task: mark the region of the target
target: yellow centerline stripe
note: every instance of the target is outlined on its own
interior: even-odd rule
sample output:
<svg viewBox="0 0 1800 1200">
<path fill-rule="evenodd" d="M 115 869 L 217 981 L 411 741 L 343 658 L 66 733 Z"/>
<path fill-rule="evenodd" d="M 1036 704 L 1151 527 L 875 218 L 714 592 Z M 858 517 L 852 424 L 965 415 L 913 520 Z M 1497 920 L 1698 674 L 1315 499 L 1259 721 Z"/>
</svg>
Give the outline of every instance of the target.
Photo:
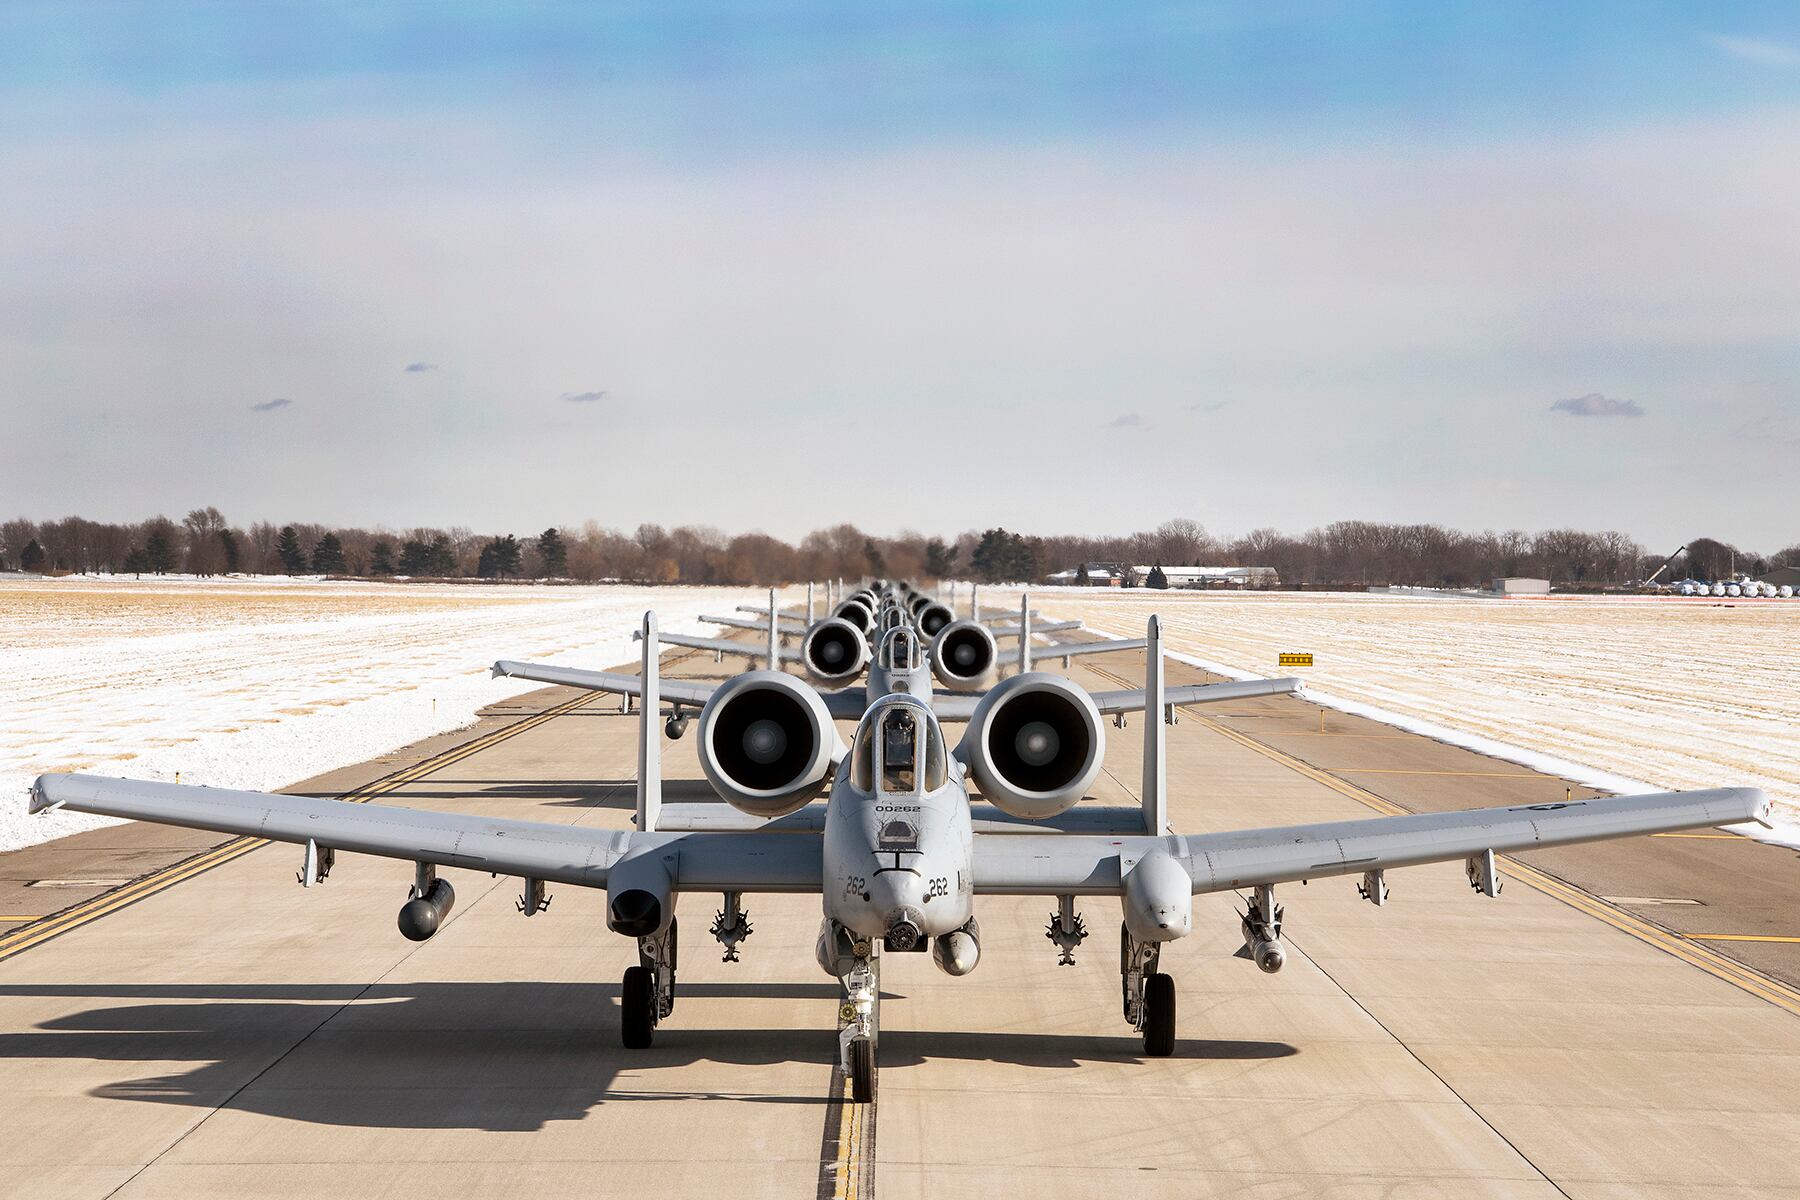
<svg viewBox="0 0 1800 1200">
<path fill-rule="evenodd" d="M 1512 857 L 1497 856 L 1506 874 L 1583 912 L 1796 1015 L 1800 1015 L 1800 992 L 1735 960 L 1605 902 Z M 1384 815 L 1405 815 L 1410 811 L 1358 786 L 1325 773 L 1300 760 L 1201 714 L 1191 706 L 1177 706 L 1204 726 L 1252 750 Z M 1129 680 L 1095 667 L 1095 671 L 1130 687 Z"/>
<path fill-rule="evenodd" d="M 1319 769 L 1336 772 L 1396 775 L 1457 776 L 1514 778 L 1523 779 L 1542 778 L 1549 779 L 1532 772 L 1502 772 L 1368 768 L 1352 766 L 1334 766 Z"/>
<path fill-rule="evenodd" d="M 240 837 L 44 918 L 22 918 L 32 922 L 0 937 L 0 961 L 8 957 L 271 843 L 268 838 Z M 342 803 L 366 803 L 379 796 L 387 794 L 593 701 L 602 693 L 588 692 L 526 718 L 492 731 L 339 797 Z"/>
<path fill-rule="evenodd" d="M 1702 941 L 1762 942 L 1771 943 L 1800 943 L 1800 936 L 1746 935 L 1714 934 L 1690 934 L 1689 937 Z"/>
</svg>

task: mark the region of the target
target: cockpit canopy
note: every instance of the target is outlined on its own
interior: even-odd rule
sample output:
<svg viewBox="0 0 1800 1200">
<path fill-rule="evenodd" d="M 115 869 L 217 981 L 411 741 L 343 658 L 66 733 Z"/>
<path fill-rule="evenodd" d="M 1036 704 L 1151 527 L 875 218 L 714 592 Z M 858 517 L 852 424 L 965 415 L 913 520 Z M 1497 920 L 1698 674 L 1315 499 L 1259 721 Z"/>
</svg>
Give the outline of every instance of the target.
<svg viewBox="0 0 1800 1200">
<path fill-rule="evenodd" d="M 891 673 L 911 672 L 917 669 L 921 657 L 917 635 L 909 626 L 889 630 L 881 641 L 878 653 L 878 664 L 885 670 Z"/>
<path fill-rule="evenodd" d="M 851 784 L 862 793 L 890 795 L 914 795 L 932 792 L 944 787 L 947 777 L 946 750 L 942 733 L 936 721 L 920 705 L 893 700 L 870 713 L 857 730 L 850 752 Z"/>
</svg>

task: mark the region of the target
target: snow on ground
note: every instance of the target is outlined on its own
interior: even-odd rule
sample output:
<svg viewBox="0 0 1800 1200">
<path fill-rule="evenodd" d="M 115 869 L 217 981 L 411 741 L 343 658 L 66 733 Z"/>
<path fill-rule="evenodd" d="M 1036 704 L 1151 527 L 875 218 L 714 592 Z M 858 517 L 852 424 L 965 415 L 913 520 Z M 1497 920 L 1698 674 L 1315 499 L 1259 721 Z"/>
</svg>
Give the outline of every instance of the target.
<svg viewBox="0 0 1800 1200">
<path fill-rule="evenodd" d="M 0 586 L 0 850 L 17 848 L 111 822 L 66 811 L 27 816 L 27 786 L 39 772 L 72 771 L 266 790 L 379 755 L 422 738 L 470 724 L 481 707 L 543 685 L 488 676 L 493 660 L 509 658 L 602 668 L 636 657 L 631 635 L 646 608 L 656 608 L 664 630 L 695 632 L 698 616 L 767 597 L 747 589 L 373 584 L 261 579 L 157 580 L 10 578 Z"/>
<path fill-rule="evenodd" d="M 1562 597 L 1477 600 L 1337 594 L 1114 591 L 1072 588 L 1033 590 L 1046 614 L 1081 617 L 1091 628 L 1138 637 L 1152 611 L 1162 614 L 1167 649 L 1224 674 L 1304 677 L 1309 698 L 1610 791 L 1625 792 L 1728 786 L 1765 788 L 1780 816 L 1777 841 L 1800 846 L 1800 603 L 1777 601 L 1696 601 L 1651 597 Z M 1280 668 L 1276 657 L 1283 651 L 1313 652 L 1313 668 Z"/>
</svg>

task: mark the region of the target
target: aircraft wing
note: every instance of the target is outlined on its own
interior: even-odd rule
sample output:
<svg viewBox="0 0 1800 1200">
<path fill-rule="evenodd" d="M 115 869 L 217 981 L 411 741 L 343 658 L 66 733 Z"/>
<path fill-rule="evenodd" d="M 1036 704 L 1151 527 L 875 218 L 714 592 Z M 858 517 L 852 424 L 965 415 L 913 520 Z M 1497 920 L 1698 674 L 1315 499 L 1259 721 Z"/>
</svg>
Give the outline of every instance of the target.
<svg viewBox="0 0 1800 1200">
<path fill-rule="evenodd" d="M 622 695 L 641 696 L 643 684 L 638 676 L 505 660 L 493 664 L 492 673 L 494 677 L 511 677 Z M 661 700 L 691 707 L 703 707 L 718 685 L 674 679 L 662 679 L 658 687 Z"/>
<path fill-rule="evenodd" d="M 1033 620 L 1032 633 L 1043 634 L 1080 630 L 1084 628 L 1082 621 L 1078 620 L 1048 621 L 1041 622 Z M 989 626 L 989 631 L 996 639 L 1019 638 L 1022 627 L 1016 624 Z"/>
<path fill-rule="evenodd" d="M 767 644 L 702 637 L 698 636 L 659 632 L 657 636 L 660 643 L 742 656 L 750 658 L 762 658 L 768 655 Z M 641 640 L 641 633 L 634 633 L 634 640 Z"/>
<path fill-rule="evenodd" d="M 1763 818 L 1769 805 L 1757 789 L 1739 788 L 1610 797 L 1529 805 L 1401 815 L 1349 821 L 1178 837 L 1107 837 L 1064 834 L 976 834 L 973 864 L 975 891 L 989 895 L 1118 894 L 1124 865 L 1160 848 L 1187 868 L 1196 894 L 1438 862 L 1635 835 L 1718 826 Z"/>
<path fill-rule="evenodd" d="M 1164 689 L 1164 704 L 1169 705 L 1188 705 L 1285 694 L 1302 694 L 1304 689 L 1302 679 L 1290 678 L 1264 679 L 1168 687 Z M 1092 698 L 1100 712 L 1104 714 L 1143 710 L 1145 703 L 1145 690 L 1140 688 L 1092 693 Z M 1053 656 L 1057 651 L 1045 651 L 1047 656 Z"/>
<path fill-rule="evenodd" d="M 39 776 L 31 791 L 30 812 L 54 807 L 299 844 L 311 841 L 332 849 L 525 877 L 580 886 L 605 887 L 609 869 L 629 851 L 669 844 L 676 852 L 678 889 L 816 893 L 823 886 L 820 838 L 748 833 L 649 834 L 345 802 L 336 800 L 69 774 Z"/>
<path fill-rule="evenodd" d="M 1067 658 L 1089 654 L 1144 649 L 1147 645 L 1146 639 L 1133 639 L 1111 640 L 1032 646 L 1033 659 Z M 1022 655 L 1019 646 L 998 651 L 995 661 L 999 665 L 1012 665 L 1020 662 Z"/>
</svg>

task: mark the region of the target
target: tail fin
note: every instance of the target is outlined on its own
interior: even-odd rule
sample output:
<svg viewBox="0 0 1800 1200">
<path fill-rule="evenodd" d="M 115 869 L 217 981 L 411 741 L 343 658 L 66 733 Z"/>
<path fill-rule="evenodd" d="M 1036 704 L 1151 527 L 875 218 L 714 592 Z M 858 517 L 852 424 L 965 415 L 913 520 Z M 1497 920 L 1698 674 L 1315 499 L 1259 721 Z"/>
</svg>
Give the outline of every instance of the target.
<svg viewBox="0 0 1800 1200">
<path fill-rule="evenodd" d="M 972 583 L 971 587 L 970 610 L 970 619 L 976 623 L 980 623 L 979 583 Z"/>
<path fill-rule="evenodd" d="M 654 831 L 661 807 L 660 734 L 657 724 L 660 720 L 660 651 L 655 613 L 651 611 L 645 614 L 642 627 L 641 694 L 636 807 L 637 830 L 646 833 Z"/>
<path fill-rule="evenodd" d="M 1145 679 L 1143 779 L 1141 789 L 1146 831 L 1150 836 L 1163 836 L 1170 829 L 1166 786 L 1164 666 L 1160 642 L 1160 618 L 1152 614 L 1148 622 L 1146 636 L 1146 675 Z"/>
<path fill-rule="evenodd" d="M 1019 674 L 1029 673 L 1033 669 L 1032 656 L 1032 636 L 1030 620 L 1031 613 L 1029 595 L 1022 592 L 1020 618 L 1020 649 Z"/>
<path fill-rule="evenodd" d="M 814 594 L 814 583 L 809 580 L 807 587 L 806 612 L 806 623 L 809 629 L 815 620 Z"/>
<path fill-rule="evenodd" d="M 780 669 L 780 652 L 779 613 L 776 602 L 776 589 L 772 587 L 769 590 L 769 599 L 768 610 L 769 614 L 767 668 L 772 671 Z"/>
</svg>

